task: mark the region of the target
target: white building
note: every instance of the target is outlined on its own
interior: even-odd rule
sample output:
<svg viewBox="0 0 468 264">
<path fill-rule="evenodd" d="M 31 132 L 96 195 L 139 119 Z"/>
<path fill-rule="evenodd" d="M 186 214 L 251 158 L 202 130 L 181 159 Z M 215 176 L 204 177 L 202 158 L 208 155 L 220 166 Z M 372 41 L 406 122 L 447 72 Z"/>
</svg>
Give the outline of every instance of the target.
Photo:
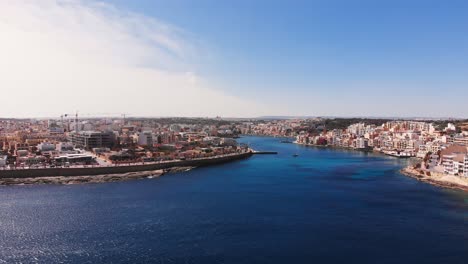
<svg viewBox="0 0 468 264">
<path fill-rule="evenodd" d="M 43 142 L 37 145 L 37 149 L 42 152 L 51 151 L 55 150 L 56 148 L 55 144 L 48 142 Z"/>
<path fill-rule="evenodd" d="M 465 155 L 464 160 L 464 172 L 463 176 L 468 177 L 468 155 Z"/>
<path fill-rule="evenodd" d="M 427 145 L 423 144 L 421 144 L 420 146 L 419 144 L 417 155 L 415 155 L 419 158 L 424 158 L 429 151 L 427 150 L 429 149 Z"/>
<path fill-rule="evenodd" d="M 448 123 L 446 128 L 443 130 L 447 131 L 451 130 L 454 131 L 456 130 L 456 126 L 452 123 Z"/>
<path fill-rule="evenodd" d="M 356 148 L 359 149 L 364 149 L 368 147 L 368 140 L 364 138 L 357 138 L 356 141 Z"/>
<path fill-rule="evenodd" d="M 2 155 L 1 157 L 0 155 L 0 167 L 2 167 L 6 166 L 7 162 L 7 157 L 6 155 Z"/>
<path fill-rule="evenodd" d="M 436 142 L 436 143 L 431 144 L 430 147 L 431 149 L 429 150 L 433 153 L 437 153 L 440 150 L 442 149 L 442 145 Z"/>
<path fill-rule="evenodd" d="M 227 146 L 237 146 L 237 141 L 235 139 L 229 138 L 222 138 L 220 143 L 222 144 L 220 145 Z"/>
<path fill-rule="evenodd" d="M 453 144 L 464 146 L 467 146 L 468 148 L 468 137 L 455 137 L 453 141 Z"/>
<path fill-rule="evenodd" d="M 452 154 L 450 155 L 444 155 L 443 158 L 443 162 L 442 162 L 444 169 L 444 173 L 451 175 L 466 176 L 467 176 L 468 170 L 468 155 L 462 154 Z"/>
<path fill-rule="evenodd" d="M 63 154 L 68 153 L 76 153 L 76 152 L 72 143 L 70 142 L 61 142 L 56 145 L 56 149 L 59 153 Z"/>
<path fill-rule="evenodd" d="M 454 161 L 455 155 L 444 155 L 442 158 L 442 164 L 444 168 L 444 173 L 446 174 L 453 175 L 455 174 Z"/>
<path fill-rule="evenodd" d="M 138 138 L 138 145 L 143 146 L 153 146 L 153 136 L 151 131 L 146 131 L 139 133 Z"/>
</svg>

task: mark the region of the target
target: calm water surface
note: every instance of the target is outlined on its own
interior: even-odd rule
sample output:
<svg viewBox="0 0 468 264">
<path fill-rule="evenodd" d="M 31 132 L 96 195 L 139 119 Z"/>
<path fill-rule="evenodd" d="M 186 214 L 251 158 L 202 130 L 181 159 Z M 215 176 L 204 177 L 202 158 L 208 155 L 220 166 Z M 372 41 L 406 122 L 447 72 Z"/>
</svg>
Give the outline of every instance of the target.
<svg viewBox="0 0 468 264">
<path fill-rule="evenodd" d="M 406 161 L 379 155 L 349 151 L 314 148 L 279 143 L 279 139 L 254 137 L 241 138 L 258 149 L 279 151 L 280 155 L 258 155 L 248 159 L 217 166 L 196 169 L 189 172 L 169 175 L 159 178 L 116 183 L 64 186 L 55 185 L 0 187 L 0 262 L 79 263 L 325 263 L 468 263 L 468 195 L 462 192 L 438 188 L 406 177 L 397 172 Z M 295 152 L 300 156 L 293 158 Z"/>
</svg>

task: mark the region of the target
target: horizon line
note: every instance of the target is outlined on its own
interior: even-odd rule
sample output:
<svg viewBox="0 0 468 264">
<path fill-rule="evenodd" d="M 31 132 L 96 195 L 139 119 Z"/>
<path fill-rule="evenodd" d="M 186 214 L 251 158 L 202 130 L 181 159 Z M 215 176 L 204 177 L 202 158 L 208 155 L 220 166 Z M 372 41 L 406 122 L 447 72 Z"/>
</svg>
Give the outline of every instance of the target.
<svg viewBox="0 0 468 264">
<path fill-rule="evenodd" d="M 352 118 L 361 119 L 391 119 L 396 120 L 400 119 L 407 120 L 463 120 L 468 120 L 468 117 L 442 117 L 426 116 L 428 117 L 420 116 L 368 116 L 358 115 L 352 116 L 330 115 L 273 115 L 250 117 L 239 117 L 231 116 L 227 117 L 217 116 L 154 116 L 136 115 L 134 116 L 130 115 L 126 115 L 125 119 L 136 119 L 141 118 L 146 119 L 155 118 L 153 119 L 172 118 L 216 119 L 226 120 L 227 119 L 306 119 L 313 118 L 336 119 L 354 119 Z M 0 120 L 16 119 L 17 120 L 32 119 L 36 119 L 40 120 L 45 119 L 60 119 L 60 116 L 47 116 L 37 117 L 31 116 L 29 117 L 0 117 Z M 83 116 L 78 116 L 79 119 L 91 119 L 102 118 L 123 119 L 124 117 L 112 115 L 108 116 L 104 115 L 87 115 Z M 75 119 L 75 116 L 71 116 L 66 119 Z"/>
</svg>

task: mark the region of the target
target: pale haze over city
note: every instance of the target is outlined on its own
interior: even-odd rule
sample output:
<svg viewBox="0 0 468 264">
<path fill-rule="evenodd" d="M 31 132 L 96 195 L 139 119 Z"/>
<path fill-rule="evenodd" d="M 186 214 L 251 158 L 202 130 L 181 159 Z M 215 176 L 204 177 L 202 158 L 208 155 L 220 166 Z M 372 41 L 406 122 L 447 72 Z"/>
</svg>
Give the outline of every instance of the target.
<svg viewBox="0 0 468 264">
<path fill-rule="evenodd" d="M 124 112 L 136 116 L 204 116 L 243 117 L 274 116 L 342 116 L 411 117 L 467 117 L 468 81 L 468 4 L 463 1 L 356 1 L 309 1 L 221 1 L 83 0 L 0 0 L 0 85 L 3 97 L 1 117 L 56 117 L 63 113 L 79 111 L 82 116 L 116 115 Z"/>
</svg>

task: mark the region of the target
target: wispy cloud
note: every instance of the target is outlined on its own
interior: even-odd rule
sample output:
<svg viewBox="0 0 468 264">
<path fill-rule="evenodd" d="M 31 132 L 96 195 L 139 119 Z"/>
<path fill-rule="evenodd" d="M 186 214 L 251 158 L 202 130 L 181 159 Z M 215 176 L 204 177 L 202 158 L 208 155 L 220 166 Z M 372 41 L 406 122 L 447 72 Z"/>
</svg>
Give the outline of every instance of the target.
<svg viewBox="0 0 468 264">
<path fill-rule="evenodd" d="M 128 112 L 136 115 L 153 116 L 160 115 L 211 116 L 215 115 L 234 116 L 245 116 L 265 113 L 263 108 L 259 109 L 256 104 L 227 94 L 220 89 L 213 89 L 207 80 L 196 74 L 196 70 L 192 65 L 203 58 L 198 54 L 197 41 L 190 38 L 184 30 L 152 18 L 122 10 L 110 5 L 88 0 L 65 0 L 61 1 L 47 0 L 2 0 L 0 4 L 0 89 L 4 97 L 1 116 L 51 116 L 76 109 L 86 113 L 115 112 Z"/>
</svg>

